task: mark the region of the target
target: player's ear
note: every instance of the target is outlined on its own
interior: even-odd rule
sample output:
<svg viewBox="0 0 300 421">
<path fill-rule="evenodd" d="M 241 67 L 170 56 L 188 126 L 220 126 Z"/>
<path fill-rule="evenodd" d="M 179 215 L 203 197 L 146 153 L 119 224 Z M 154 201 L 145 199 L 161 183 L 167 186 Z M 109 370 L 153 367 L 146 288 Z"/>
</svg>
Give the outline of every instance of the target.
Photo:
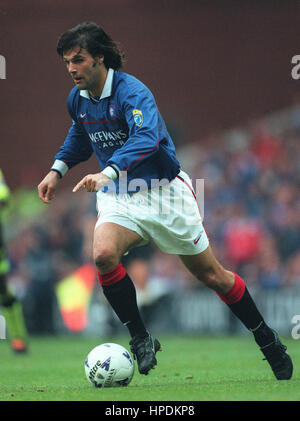
<svg viewBox="0 0 300 421">
<path fill-rule="evenodd" d="M 98 57 L 94 57 L 93 66 L 94 67 L 96 67 L 97 63 L 98 65 L 102 65 L 104 61 L 104 56 L 100 56 Z"/>
</svg>

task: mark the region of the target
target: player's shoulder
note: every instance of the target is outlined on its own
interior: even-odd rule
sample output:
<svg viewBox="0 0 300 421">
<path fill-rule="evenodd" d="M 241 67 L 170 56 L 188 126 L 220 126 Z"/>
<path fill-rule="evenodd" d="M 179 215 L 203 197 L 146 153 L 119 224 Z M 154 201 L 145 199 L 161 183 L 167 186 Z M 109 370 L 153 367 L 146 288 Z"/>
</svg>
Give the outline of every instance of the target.
<svg viewBox="0 0 300 421">
<path fill-rule="evenodd" d="M 76 86 L 74 87 L 73 87 L 69 93 L 67 100 L 67 107 L 69 112 L 73 119 L 77 112 L 79 107 L 80 107 L 80 91 Z"/>
<path fill-rule="evenodd" d="M 121 94 L 126 95 L 130 94 L 130 95 L 146 93 L 147 94 L 152 94 L 149 88 L 139 79 L 135 76 L 131 75 L 131 74 L 119 71 L 115 71 L 115 89 Z"/>
<path fill-rule="evenodd" d="M 80 93 L 79 89 L 75 86 L 74 86 L 69 93 L 68 96 L 67 100 L 68 104 L 72 104 L 75 102 L 73 101 L 78 101 Z"/>
</svg>

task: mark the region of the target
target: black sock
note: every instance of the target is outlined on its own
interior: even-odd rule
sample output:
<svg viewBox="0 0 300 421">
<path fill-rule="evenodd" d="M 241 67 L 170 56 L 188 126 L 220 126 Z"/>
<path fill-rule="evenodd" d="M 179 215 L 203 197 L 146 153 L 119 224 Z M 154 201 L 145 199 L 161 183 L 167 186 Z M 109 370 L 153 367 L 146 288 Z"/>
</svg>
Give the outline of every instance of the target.
<svg viewBox="0 0 300 421">
<path fill-rule="evenodd" d="M 0 305 L 4 307 L 11 307 L 16 300 L 16 298 L 8 291 L 7 286 L 7 282 L 6 275 L 2 274 L 0 276 Z"/>
<path fill-rule="evenodd" d="M 247 288 L 245 288 L 245 291 L 241 299 L 237 302 L 228 306 L 230 309 L 253 334 L 256 342 L 261 347 L 265 346 L 271 343 L 274 339 L 274 334 L 272 330 L 267 326 L 262 316 L 256 306 Z"/>
<path fill-rule="evenodd" d="M 7 289 L 6 276 L 4 274 L 0 274 L 0 294 L 1 296 L 5 296 L 7 293 Z"/>
<path fill-rule="evenodd" d="M 4 307 L 11 307 L 14 303 L 16 300 L 16 298 L 10 295 L 3 295 L 5 296 L 0 295 L 0 305 L 2 305 Z"/>
<path fill-rule="evenodd" d="M 253 330 L 252 328 L 252 332 L 254 336 L 256 342 L 260 347 L 264 347 L 274 342 L 275 336 L 271 328 L 263 321 L 262 321 L 260 325 L 255 329 Z"/>
<path fill-rule="evenodd" d="M 127 273 L 121 280 L 114 284 L 105 286 L 102 286 L 104 295 L 112 307 L 118 317 L 121 321 L 128 329 L 130 333 L 131 337 L 138 336 L 144 337 L 148 334 L 143 322 L 137 305 L 136 297 L 136 293 L 135 286 L 130 278 Z"/>
</svg>

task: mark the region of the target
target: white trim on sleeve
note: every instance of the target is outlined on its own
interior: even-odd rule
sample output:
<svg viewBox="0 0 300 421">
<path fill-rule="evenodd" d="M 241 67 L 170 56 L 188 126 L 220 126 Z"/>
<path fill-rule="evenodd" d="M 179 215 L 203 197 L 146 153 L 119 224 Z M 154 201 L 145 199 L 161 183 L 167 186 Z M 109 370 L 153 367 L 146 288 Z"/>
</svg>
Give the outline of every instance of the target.
<svg viewBox="0 0 300 421">
<path fill-rule="evenodd" d="M 59 160 L 55 160 L 55 161 L 51 169 L 56 170 L 61 173 L 62 177 L 64 176 L 69 169 L 67 165 L 63 161 Z"/>
<path fill-rule="evenodd" d="M 107 166 L 102 172 L 102 174 L 106 175 L 106 176 L 112 180 L 113 180 L 117 179 L 119 175 L 117 171 L 114 167 L 110 166 Z"/>
</svg>

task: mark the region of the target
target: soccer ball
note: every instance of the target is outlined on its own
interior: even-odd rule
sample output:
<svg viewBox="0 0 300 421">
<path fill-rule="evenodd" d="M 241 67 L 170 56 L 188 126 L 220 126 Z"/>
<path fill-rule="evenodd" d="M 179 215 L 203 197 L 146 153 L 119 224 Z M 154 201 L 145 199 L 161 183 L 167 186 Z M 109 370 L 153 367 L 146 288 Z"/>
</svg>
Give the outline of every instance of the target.
<svg viewBox="0 0 300 421">
<path fill-rule="evenodd" d="M 104 343 L 91 350 L 85 361 L 85 371 L 88 381 L 98 388 L 105 387 L 114 387 L 127 386 L 132 380 L 134 373 L 134 363 L 130 354 L 123 346 L 113 343 Z"/>
</svg>

